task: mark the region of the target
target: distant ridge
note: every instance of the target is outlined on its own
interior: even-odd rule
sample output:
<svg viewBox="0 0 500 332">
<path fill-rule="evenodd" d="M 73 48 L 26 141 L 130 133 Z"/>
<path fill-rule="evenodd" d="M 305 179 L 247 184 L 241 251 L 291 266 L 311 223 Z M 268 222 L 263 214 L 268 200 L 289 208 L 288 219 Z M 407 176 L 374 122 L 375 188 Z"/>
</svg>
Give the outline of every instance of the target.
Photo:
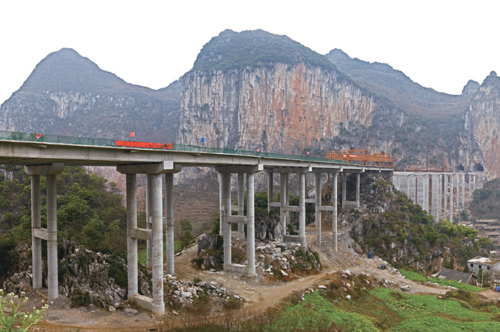
<svg viewBox="0 0 500 332">
<path fill-rule="evenodd" d="M 179 120 L 181 83 L 177 81 L 165 88 L 157 90 L 130 84 L 112 73 L 102 70 L 93 62 L 72 49 L 64 48 L 48 55 L 40 61 L 21 87 L 0 107 L 0 130 L 15 131 L 104 138 L 125 139 L 130 137 L 130 132 L 135 132 L 138 139 L 172 143 L 175 139 Z"/>
<path fill-rule="evenodd" d="M 410 114 L 415 114 L 430 117 L 438 118 L 449 115 L 464 113 L 469 103 L 472 95 L 467 88 L 467 94 L 457 95 L 452 95 L 438 92 L 433 89 L 424 87 L 414 82 L 401 71 L 393 69 L 390 65 L 376 62 L 372 63 L 356 59 L 350 58 L 346 53 L 339 49 L 334 49 L 325 56 L 336 65 L 339 70 L 349 76 L 361 86 L 377 95 L 385 98 L 392 103 L 398 108 Z"/>
</svg>

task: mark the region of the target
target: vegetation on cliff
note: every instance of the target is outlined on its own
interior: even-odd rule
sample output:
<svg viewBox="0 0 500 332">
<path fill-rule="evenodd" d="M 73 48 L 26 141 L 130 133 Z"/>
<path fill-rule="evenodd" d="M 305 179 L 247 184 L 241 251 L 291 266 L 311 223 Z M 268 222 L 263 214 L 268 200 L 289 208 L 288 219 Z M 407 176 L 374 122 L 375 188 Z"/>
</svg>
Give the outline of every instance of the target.
<svg viewBox="0 0 500 332">
<path fill-rule="evenodd" d="M 397 266 L 409 266 L 422 270 L 426 273 L 431 273 L 445 265 L 455 269 L 459 265 L 465 266 L 468 259 L 483 254 L 487 255 L 488 241 L 474 241 L 478 233 L 474 229 L 450 223 L 446 220 L 436 223 L 432 217 L 418 205 L 413 203 L 404 193 L 393 190 L 393 185 L 376 176 L 369 176 L 362 183 L 361 195 L 363 208 L 349 211 L 343 215 L 343 220 L 353 227 L 351 233 L 363 251 L 374 251 L 379 256 Z"/>
<path fill-rule="evenodd" d="M 272 66 L 277 63 L 282 63 L 291 65 L 303 62 L 311 65 L 328 69 L 336 69 L 335 65 L 324 56 L 317 53 L 284 35 L 275 35 L 262 30 L 235 32 L 231 30 L 225 30 L 205 44 L 198 56 L 191 71 L 219 70 L 226 71 L 233 69 L 243 69 L 247 67 L 267 67 Z"/>
<path fill-rule="evenodd" d="M 115 183 L 108 184 L 106 179 L 100 177 L 95 174 L 88 174 L 83 167 L 67 167 L 57 178 L 57 193 L 58 243 L 59 251 L 62 252 L 62 238 L 73 239 L 85 245 L 92 250 L 115 255 L 126 255 L 126 211 L 122 203 L 122 197 L 115 192 Z M 20 258 L 15 249 L 19 243 L 31 243 L 31 180 L 22 169 L 12 169 L 13 179 L 9 180 L 0 173 L 0 229 L 2 233 L 0 237 L 0 281 L 15 271 Z M 41 176 L 41 219 L 42 227 L 47 228 L 46 187 L 45 177 Z"/>
<path fill-rule="evenodd" d="M 473 220 L 482 219 L 500 219 L 500 205 L 499 201 L 500 195 L 500 178 L 498 178 L 484 183 L 482 189 L 477 189 L 472 193 L 473 199 L 468 208 L 471 213 L 471 217 Z"/>
</svg>

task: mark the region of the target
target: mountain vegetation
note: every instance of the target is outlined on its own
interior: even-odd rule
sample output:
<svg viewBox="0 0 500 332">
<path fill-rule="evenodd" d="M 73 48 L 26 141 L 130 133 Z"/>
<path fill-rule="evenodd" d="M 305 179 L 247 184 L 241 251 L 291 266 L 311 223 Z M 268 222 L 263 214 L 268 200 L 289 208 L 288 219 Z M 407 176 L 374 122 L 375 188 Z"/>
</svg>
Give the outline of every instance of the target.
<svg viewBox="0 0 500 332">
<path fill-rule="evenodd" d="M 498 178 L 484 183 L 482 189 L 477 189 L 472 193 L 473 199 L 468 208 L 471 214 L 471 218 L 474 220 L 481 219 L 500 219 L 500 205 L 499 201 L 500 195 L 500 178 Z"/>
<path fill-rule="evenodd" d="M 57 204 L 58 248 L 62 252 L 62 238 L 72 239 L 86 245 L 90 250 L 126 257 L 126 211 L 122 203 L 122 197 L 116 192 L 114 183 L 109 183 L 104 179 L 95 174 L 88 174 L 83 167 L 67 167 L 57 178 L 57 191 L 58 195 Z M 0 254 L 0 281 L 15 272 L 21 259 L 15 248 L 21 243 L 31 243 L 31 186 L 30 177 L 25 174 L 24 169 L 10 169 L 13 175 L 13 180 L 6 179 L 4 175 L 0 173 Z M 41 177 L 41 219 L 42 227 L 47 228 L 47 216 L 45 192 L 46 188 L 45 177 Z M 42 240 L 44 249 L 47 244 Z M 45 255 L 41 256 L 46 259 Z"/>
<path fill-rule="evenodd" d="M 235 32 L 231 30 L 225 30 L 216 37 L 213 37 L 202 49 L 198 55 L 193 67 L 191 71 L 213 71 L 217 70 L 226 71 L 233 69 L 243 69 L 247 67 L 270 67 L 277 63 L 282 63 L 291 65 L 303 62 L 318 67 L 335 70 L 335 66 L 328 59 L 284 35 L 275 35 L 262 30 Z"/>
<path fill-rule="evenodd" d="M 461 225 L 453 224 L 446 220 L 436 223 L 433 217 L 423 210 L 420 205 L 413 203 L 404 193 L 393 190 L 393 186 L 382 178 L 372 177 L 367 177 L 362 185 L 362 193 L 363 203 L 367 207 L 361 210 L 352 210 L 343 215 L 344 220 L 352 227 L 351 234 L 364 252 L 372 251 L 384 259 L 399 267 L 408 266 L 422 271 L 427 274 L 437 272 L 443 265 L 447 265 L 451 268 L 465 267 L 468 259 L 484 254 L 488 256 L 488 249 L 491 243 L 487 241 L 475 241 L 479 231 Z"/>
</svg>

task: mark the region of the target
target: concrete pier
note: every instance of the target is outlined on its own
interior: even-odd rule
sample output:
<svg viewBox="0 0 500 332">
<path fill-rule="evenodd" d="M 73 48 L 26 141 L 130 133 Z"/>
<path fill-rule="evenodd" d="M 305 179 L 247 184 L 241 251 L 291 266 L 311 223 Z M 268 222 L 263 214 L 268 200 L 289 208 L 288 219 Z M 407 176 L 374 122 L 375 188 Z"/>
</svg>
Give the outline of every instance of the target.
<svg viewBox="0 0 500 332">
<path fill-rule="evenodd" d="M 268 185 L 267 189 L 268 203 L 268 214 L 269 214 L 271 210 L 274 197 L 273 188 L 274 190 L 274 181 L 273 183 L 274 177 L 274 173 L 270 172 L 268 174 Z"/>
<path fill-rule="evenodd" d="M 152 304 L 153 313 L 162 315 L 165 312 L 163 295 L 163 222 L 162 199 L 162 174 L 151 174 L 151 180 L 152 188 L 151 192 L 152 208 L 152 282 L 153 299 Z"/>
<path fill-rule="evenodd" d="M 454 202 L 454 188 L 455 182 L 454 177 L 454 173 L 450 174 L 450 180 L 449 184 L 450 186 L 450 190 L 449 194 L 450 196 L 449 203 L 450 201 L 449 216 L 449 221 L 453 223 Z"/>
<path fill-rule="evenodd" d="M 437 176 L 438 184 L 438 190 L 437 195 L 438 199 L 437 202 L 437 208 L 438 222 L 439 220 L 443 210 L 442 206 L 443 202 L 443 183 L 442 185 L 443 178 L 442 174 L 438 174 Z"/>
<path fill-rule="evenodd" d="M 304 249 L 305 250 L 307 250 L 307 246 L 305 230 L 305 177 L 305 173 L 299 173 L 299 241 Z"/>
<path fill-rule="evenodd" d="M 31 166 L 25 166 L 26 173 L 31 176 L 32 233 L 32 244 L 33 288 L 38 289 L 42 287 L 42 249 L 41 240 L 47 240 L 47 279 L 48 293 L 49 301 L 58 298 L 58 268 L 57 245 L 57 208 L 56 175 L 62 172 L 64 168 L 64 164 L 60 163 L 54 163 L 49 165 Z M 41 228 L 40 180 L 40 175 L 46 175 L 47 229 Z"/>
<path fill-rule="evenodd" d="M 333 208 L 332 217 L 333 218 L 332 223 L 332 228 L 333 246 L 336 252 L 337 252 L 337 222 L 337 186 L 338 174 L 334 172 L 333 177 L 332 204 Z"/>
<path fill-rule="evenodd" d="M 435 222 L 439 222 L 439 209 L 438 209 L 440 202 L 438 193 L 439 187 L 439 181 L 438 177 L 440 177 L 436 174 L 432 174 L 431 182 L 432 194 L 432 214 L 434 217 Z"/>
<path fill-rule="evenodd" d="M 449 175 L 447 174 L 443 174 L 444 179 L 444 183 L 443 206 L 443 217 L 444 219 L 448 219 L 449 218 L 448 211 L 449 211 L 448 204 L 449 190 L 448 181 L 449 183 Z"/>
<path fill-rule="evenodd" d="M 152 190 L 151 175 L 147 173 L 146 178 L 146 229 L 152 229 L 152 216 L 153 212 L 152 203 Z M 152 242 L 151 240 L 147 240 L 147 267 L 150 268 L 152 267 Z"/>
<path fill-rule="evenodd" d="M 424 211 L 429 212 L 429 176 L 428 174 L 424 174 L 423 177 L 423 210 L 426 210 Z"/>
<path fill-rule="evenodd" d="M 49 300 L 56 299 L 58 296 L 58 269 L 57 246 L 57 207 L 56 174 L 48 174 L 46 177 L 47 199 L 47 236 L 48 234 L 47 248 L 48 281 L 48 294 Z"/>
<path fill-rule="evenodd" d="M 252 276 L 256 275 L 255 268 L 255 228 L 254 205 L 254 181 L 255 175 L 252 173 L 248 173 L 247 176 L 247 240 L 247 275 Z M 243 225 L 243 223 L 239 223 L 238 225 Z"/>
<path fill-rule="evenodd" d="M 238 215 L 240 216 L 244 216 L 244 192 L 245 178 L 245 174 L 243 173 L 238 173 Z M 244 228 L 244 224 L 242 223 L 238 223 L 238 231 L 237 238 L 240 239 L 244 239 L 245 237 Z M 249 195 L 248 192 L 247 195 Z"/>
<path fill-rule="evenodd" d="M 315 201 L 315 221 L 316 237 L 317 245 L 320 246 L 321 244 L 321 235 L 322 229 L 321 220 L 322 216 L 321 209 L 321 178 L 322 174 L 320 173 L 316 173 L 315 176 L 315 196 L 316 194 Z"/>
<path fill-rule="evenodd" d="M 134 230 L 137 229 L 137 187 L 136 174 L 126 174 L 126 189 L 127 211 L 127 255 L 128 277 L 128 298 L 130 299 L 138 294 L 138 259 L 137 238 L 132 237 Z"/>
<path fill-rule="evenodd" d="M 416 204 L 419 204 L 423 209 L 424 207 L 424 179 L 422 174 L 418 174 L 416 175 L 417 187 L 417 199 Z"/>
<path fill-rule="evenodd" d="M 356 207 L 360 208 L 360 173 L 357 173 L 356 176 L 356 181 L 357 179 L 356 186 Z"/>
<path fill-rule="evenodd" d="M 462 204 L 461 208 L 464 209 L 465 209 L 465 174 L 461 174 L 461 178 L 462 198 Z"/>
<path fill-rule="evenodd" d="M 409 184 L 409 198 L 414 202 L 412 203 L 417 204 L 416 195 L 416 183 L 415 174 L 410 174 L 409 176 L 408 174 Z"/>
<path fill-rule="evenodd" d="M 38 289 L 42 288 L 42 239 L 35 236 L 35 229 L 41 229 L 41 214 L 40 181 L 40 175 L 31 175 L 31 201 L 32 233 L 32 255 L 33 277 L 32 275 L 33 283 L 33 288 Z"/>
<path fill-rule="evenodd" d="M 287 233 L 286 229 L 287 223 L 285 207 L 287 206 L 286 193 L 287 186 L 286 185 L 287 178 L 287 174 L 283 173 L 280 173 L 280 221 L 282 228 L 282 234 L 284 237 Z"/>
<path fill-rule="evenodd" d="M 346 200 L 347 195 L 346 197 L 347 188 L 346 190 L 347 175 L 346 173 L 342 173 L 341 175 L 342 181 L 342 208 L 343 210 L 346 205 L 347 199 Z"/>
<path fill-rule="evenodd" d="M 174 188 L 173 175 L 174 174 L 170 173 L 165 174 L 166 194 L 166 253 L 166 270 L 168 274 L 175 274 L 174 257 L 174 194 Z"/>
<path fill-rule="evenodd" d="M 231 216 L 231 173 L 222 174 L 223 202 L 224 212 L 223 216 L 224 240 L 224 270 L 231 270 L 231 226 L 228 222 L 228 216 Z"/>
</svg>

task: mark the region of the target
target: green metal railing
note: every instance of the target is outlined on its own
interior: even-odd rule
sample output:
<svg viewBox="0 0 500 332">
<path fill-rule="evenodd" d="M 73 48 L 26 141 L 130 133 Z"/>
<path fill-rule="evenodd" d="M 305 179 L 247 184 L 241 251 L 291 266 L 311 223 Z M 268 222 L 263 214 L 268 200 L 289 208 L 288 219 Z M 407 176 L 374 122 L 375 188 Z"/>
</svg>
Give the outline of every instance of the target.
<svg viewBox="0 0 500 332">
<path fill-rule="evenodd" d="M 4 131 L 0 131 L 0 140 L 24 141 L 33 142 L 60 143 L 66 144 L 81 145 L 99 146 L 116 147 L 116 140 L 109 139 L 95 138 L 77 137 L 60 135 L 40 134 Z M 306 156 L 289 155 L 273 153 L 242 150 L 235 150 L 219 148 L 203 147 L 179 144 L 173 144 L 171 149 L 165 151 L 193 152 L 198 153 L 227 154 L 260 157 L 266 158 L 289 159 L 307 161 L 314 161 L 341 164 L 345 164 L 343 162 L 329 159 Z"/>
</svg>

